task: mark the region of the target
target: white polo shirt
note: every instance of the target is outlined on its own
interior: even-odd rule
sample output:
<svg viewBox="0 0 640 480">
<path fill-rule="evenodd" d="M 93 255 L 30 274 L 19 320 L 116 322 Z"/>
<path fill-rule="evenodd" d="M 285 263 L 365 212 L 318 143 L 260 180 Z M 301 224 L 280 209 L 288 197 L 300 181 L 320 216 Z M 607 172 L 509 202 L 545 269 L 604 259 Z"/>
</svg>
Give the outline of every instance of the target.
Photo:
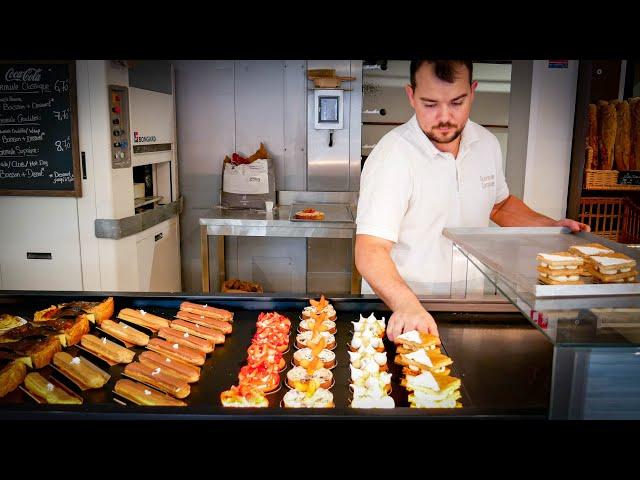
<svg viewBox="0 0 640 480">
<path fill-rule="evenodd" d="M 497 138 L 485 128 L 468 120 L 462 132 L 458 157 L 454 158 L 452 154 L 439 151 L 422 131 L 415 115 L 408 122 L 392 130 L 381 139 L 368 157 L 362 172 L 357 217 L 357 234 L 366 234 L 386 239 L 395 243 L 391 251 L 391 256 L 400 274 L 416 294 L 440 293 L 447 290 L 452 282 L 464 281 L 464 278 L 452 278 L 452 243 L 440 233 L 446 227 L 488 227 L 493 206 L 507 198 L 509 194 L 502 168 L 501 150 Z M 362 293 L 374 293 L 363 278 Z"/>
</svg>

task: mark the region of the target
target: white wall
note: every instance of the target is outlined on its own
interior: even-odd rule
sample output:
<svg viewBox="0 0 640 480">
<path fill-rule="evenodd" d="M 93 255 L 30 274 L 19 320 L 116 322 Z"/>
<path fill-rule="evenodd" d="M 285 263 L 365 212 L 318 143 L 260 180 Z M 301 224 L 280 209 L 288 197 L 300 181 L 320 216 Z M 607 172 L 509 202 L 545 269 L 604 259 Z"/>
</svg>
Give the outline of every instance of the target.
<svg viewBox="0 0 640 480">
<path fill-rule="evenodd" d="M 566 210 L 573 128 L 578 68 L 578 61 L 570 61 L 567 69 L 548 68 L 548 60 L 537 60 L 533 62 L 528 142 L 524 191 L 524 202 L 535 210 L 556 219 L 565 217 Z"/>
</svg>

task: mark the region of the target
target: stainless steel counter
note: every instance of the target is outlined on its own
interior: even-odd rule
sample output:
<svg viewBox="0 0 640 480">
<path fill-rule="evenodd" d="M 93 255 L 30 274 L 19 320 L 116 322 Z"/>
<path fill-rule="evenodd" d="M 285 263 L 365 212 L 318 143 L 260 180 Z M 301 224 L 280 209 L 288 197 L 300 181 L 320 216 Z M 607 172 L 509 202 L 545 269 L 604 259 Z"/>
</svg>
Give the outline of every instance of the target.
<svg viewBox="0 0 640 480">
<path fill-rule="evenodd" d="M 235 210 L 219 208 L 212 209 L 199 219 L 201 242 L 202 292 L 210 292 L 209 263 L 209 236 L 216 237 L 218 252 L 217 257 L 218 273 L 221 285 L 225 279 L 224 242 L 224 236 L 275 237 L 302 238 L 351 239 L 354 247 L 356 226 L 355 222 L 303 221 L 289 221 L 292 205 L 280 205 L 271 212 L 256 210 Z M 359 293 L 360 277 L 353 263 L 352 268 L 351 293 Z"/>
</svg>

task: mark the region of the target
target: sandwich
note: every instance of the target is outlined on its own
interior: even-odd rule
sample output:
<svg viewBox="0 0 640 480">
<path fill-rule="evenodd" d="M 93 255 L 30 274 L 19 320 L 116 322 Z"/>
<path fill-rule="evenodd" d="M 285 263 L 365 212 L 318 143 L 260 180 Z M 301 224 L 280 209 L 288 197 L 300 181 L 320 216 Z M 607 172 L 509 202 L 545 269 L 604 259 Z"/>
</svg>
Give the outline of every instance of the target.
<svg viewBox="0 0 640 480">
<path fill-rule="evenodd" d="M 621 253 L 615 253 L 607 255 L 597 255 L 591 257 L 591 262 L 588 266 L 589 273 L 593 276 L 595 282 L 600 283 L 616 283 L 635 282 L 637 273 L 635 260 Z"/>
<path fill-rule="evenodd" d="M 538 280 L 545 284 L 554 285 L 573 285 L 584 284 L 580 277 L 583 272 L 584 259 L 580 256 L 574 255 L 568 252 L 556 252 L 554 253 L 539 253 L 536 258 L 538 263 L 537 269 L 538 273 Z"/>
</svg>

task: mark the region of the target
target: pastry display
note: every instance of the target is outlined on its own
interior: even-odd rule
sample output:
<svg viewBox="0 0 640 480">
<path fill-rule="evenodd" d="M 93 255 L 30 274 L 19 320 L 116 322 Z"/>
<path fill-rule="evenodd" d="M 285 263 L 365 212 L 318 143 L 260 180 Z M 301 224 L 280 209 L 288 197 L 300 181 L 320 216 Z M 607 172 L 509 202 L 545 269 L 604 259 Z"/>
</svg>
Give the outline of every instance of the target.
<svg viewBox="0 0 640 480">
<path fill-rule="evenodd" d="M 538 263 L 537 269 L 538 273 L 538 280 L 544 284 L 557 285 L 576 285 L 584 283 L 580 278 L 583 272 L 584 259 L 569 252 L 556 252 L 554 253 L 539 253 L 536 258 Z"/>
<path fill-rule="evenodd" d="M 141 331 L 137 330 L 123 322 L 117 323 L 111 320 L 107 319 L 100 324 L 100 328 L 105 332 L 123 341 L 139 346 L 146 346 L 149 341 L 149 336 Z"/>
<path fill-rule="evenodd" d="M 417 375 L 406 375 L 401 380 L 401 385 L 411 392 L 409 396 L 409 401 L 412 407 L 417 408 L 439 408 L 430 406 L 437 401 L 440 408 L 446 408 L 441 405 L 448 404 L 450 409 L 461 406 L 456 400 L 460 398 L 460 394 L 459 389 L 461 385 L 460 379 L 446 375 L 425 371 Z"/>
<path fill-rule="evenodd" d="M 186 403 L 159 392 L 140 383 L 127 379 L 121 379 L 116 382 L 114 390 L 117 394 L 130 401 L 138 405 L 147 406 L 186 406 Z"/>
<path fill-rule="evenodd" d="M 128 363 L 132 362 L 135 355 L 135 352 L 119 345 L 109 340 L 105 337 L 99 338 L 91 334 L 87 334 L 82 337 L 81 344 L 85 349 L 98 356 L 115 363 Z"/>
<path fill-rule="evenodd" d="M 127 322 L 142 326 L 151 329 L 152 331 L 156 331 L 164 327 L 168 327 L 170 324 L 169 320 L 150 313 L 142 309 L 137 310 L 129 308 L 123 308 L 118 314 L 117 318 L 124 320 Z"/>
<path fill-rule="evenodd" d="M 88 360 L 79 356 L 73 357 L 66 352 L 57 352 L 53 358 L 53 364 L 67 376 L 88 388 L 94 389 L 103 387 L 109 379 L 111 377 Z"/>
<path fill-rule="evenodd" d="M 27 374 L 24 380 L 25 388 L 32 394 L 38 398 L 49 404 L 82 404 L 82 398 L 71 395 L 65 390 L 59 386 L 55 385 L 50 381 L 37 372 L 32 372 Z"/>
</svg>

